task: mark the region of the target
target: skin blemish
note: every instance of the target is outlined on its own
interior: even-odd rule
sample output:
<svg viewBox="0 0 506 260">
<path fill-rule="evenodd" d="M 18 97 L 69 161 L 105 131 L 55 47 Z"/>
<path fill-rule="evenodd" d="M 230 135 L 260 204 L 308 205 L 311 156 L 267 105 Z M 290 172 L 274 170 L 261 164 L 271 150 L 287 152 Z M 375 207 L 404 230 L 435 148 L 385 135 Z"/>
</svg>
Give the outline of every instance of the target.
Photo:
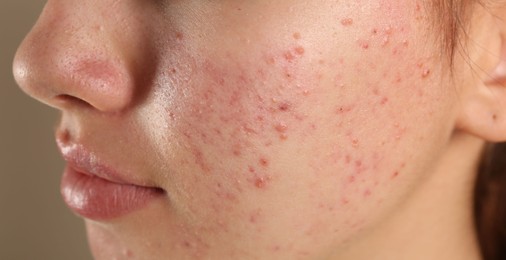
<svg viewBox="0 0 506 260">
<path fill-rule="evenodd" d="M 288 129 L 288 127 L 285 123 L 281 122 L 274 126 L 274 128 L 280 135 L 280 139 L 284 140 L 288 138 L 287 137 L 286 133 Z"/>
<path fill-rule="evenodd" d="M 345 114 L 350 112 L 354 109 L 353 108 L 352 106 L 340 106 L 335 109 L 335 113 L 339 115 Z"/>
<path fill-rule="evenodd" d="M 353 25 L 353 19 L 351 18 L 342 18 L 344 19 L 340 19 L 342 20 L 340 21 L 343 26 L 349 26 Z"/>
<path fill-rule="evenodd" d="M 261 209 L 257 209 L 250 213 L 249 220 L 250 223 L 254 224 L 258 223 L 261 217 L 262 217 L 262 213 Z"/>
<path fill-rule="evenodd" d="M 364 192 L 364 197 L 370 197 L 372 193 L 370 189 L 366 189 Z"/>
<path fill-rule="evenodd" d="M 301 39 L 301 34 L 299 32 L 295 32 L 294 34 L 293 32 L 293 38 L 297 40 Z"/>
<path fill-rule="evenodd" d="M 365 41 L 361 40 L 358 41 L 358 46 L 363 49 L 365 50 L 369 49 L 369 43 Z"/>
<path fill-rule="evenodd" d="M 423 70 L 422 73 L 422 78 L 426 78 L 430 75 L 431 71 L 431 70 L 427 68 Z"/>
<path fill-rule="evenodd" d="M 295 56 L 291 53 L 293 52 L 288 51 L 284 53 L 283 56 L 286 61 L 291 62 L 295 59 Z"/>
<path fill-rule="evenodd" d="M 290 104 L 286 102 L 284 102 L 278 105 L 278 109 L 279 111 L 286 112 L 290 110 Z"/>
<path fill-rule="evenodd" d="M 265 188 L 267 184 L 268 178 L 261 177 L 257 177 L 254 182 L 255 187 L 259 188 L 260 189 Z"/>
<path fill-rule="evenodd" d="M 265 158 L 260 158 L 259 163 L 262 167 L 267 167 L 269 165 L 269 161 Z"/>
<path fill-rule="evenodd" d="M 305 49 L 301 46 L 297 46 L 295 49 L 295 53 L 299 55 L 303 55 L 305 53 Z"/>
<path fill-rule="evenodd" d="M 178 41 L 180 41 L 184 39 L 184 37 L 183 33 L 179 32 L 177 32 L 176 31 L 175 36 Z"/>
</svg>

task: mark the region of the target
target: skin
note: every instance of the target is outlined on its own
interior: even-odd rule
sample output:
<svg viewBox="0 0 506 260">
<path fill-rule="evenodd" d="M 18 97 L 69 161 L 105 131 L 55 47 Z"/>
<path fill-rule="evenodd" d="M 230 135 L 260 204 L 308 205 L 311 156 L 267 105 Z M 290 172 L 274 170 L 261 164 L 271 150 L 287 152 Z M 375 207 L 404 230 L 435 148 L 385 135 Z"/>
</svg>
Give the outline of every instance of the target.
<svg viewBox="0 0 506 260">
<path fill-rule="evenodd" d="M 165 197 L 123 217 L 106 221 L 86 221 L 91 249 L 97 259 L 372 259 L 478 259 L 478 251 L 472 228 L 471 191 L 479 154 L 485 141 L 499 141 L 504 139 L 502 76 L 490 77 L 500 62 L 503 30 L 493 15 L 477 7 L 469 35 L 477 45 L 465 46 L 470 56 L 457 56 L 452 74 L 434 34 L 431 13 L 424 1 L 364 0 L 358 2 L 336 1 L 115 1 L 111 0 L 67 1 L 50 0 L 38 22 L 21 46 L 14 63 L 15 76 L 23 90 L 35 98 L 62 111 L 62 119 L 57 132 L 59 138 L 82 144 L 120 172 L 146 185 L 159 187 L 166 191 Z M 493 95 L 483 89 L 493 89 Z"/>
</svg>

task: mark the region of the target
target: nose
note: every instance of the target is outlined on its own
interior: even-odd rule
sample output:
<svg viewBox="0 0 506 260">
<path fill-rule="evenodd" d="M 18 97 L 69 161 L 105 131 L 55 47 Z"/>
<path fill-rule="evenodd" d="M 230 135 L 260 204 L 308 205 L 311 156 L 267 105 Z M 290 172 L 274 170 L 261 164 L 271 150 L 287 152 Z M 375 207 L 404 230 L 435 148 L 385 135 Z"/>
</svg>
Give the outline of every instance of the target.
<svg viewBox="0 0 506 260">
<path fill-rule="evenodd" d="M 106 15 L 107 11 L 113 12 L 116 10 L 107 10 L 98 3 L 108 1 L 68 1 L 50 0 L 46 5 L 39 19 L 19 48 L 14 61 L 13 70 L 16 81 L 23 91 L 44 103 L 62 110 L 69 110 L 78 107 L 87 107 L 105 113 L 114 113 L 127 109 L 132 105 L 135 87 L 135 79 L 133 75 L 132 57 L 122 47 L 129 44 L 121 41 L 125 38 L 119 37 L 114 25 L 116 18 Z"/>
</svg>

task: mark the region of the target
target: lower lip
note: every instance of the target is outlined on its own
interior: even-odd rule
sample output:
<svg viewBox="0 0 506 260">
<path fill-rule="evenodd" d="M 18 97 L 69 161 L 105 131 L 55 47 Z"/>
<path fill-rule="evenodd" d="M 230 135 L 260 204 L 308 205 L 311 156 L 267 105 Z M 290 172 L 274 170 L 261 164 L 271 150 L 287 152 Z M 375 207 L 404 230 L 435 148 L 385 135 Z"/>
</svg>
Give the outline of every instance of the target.
<svg viewBox="0 0 506 260">
<path fill-rule="evenodd" d="M 71 167 L 67 166 L 63 175 L 61 186 L 61 192 L 64 200 L 69 207 L 77 214 L 85 218 L 96 220 L 106 220 L 118 218 L 140 209 L 146 206 L 153 200 L 159 197 L 165 193 L 161 189 L 145 187 L 127 184 L 121 184 L 109 181 L 99 177 L 78 172 Z"/>
</svg>

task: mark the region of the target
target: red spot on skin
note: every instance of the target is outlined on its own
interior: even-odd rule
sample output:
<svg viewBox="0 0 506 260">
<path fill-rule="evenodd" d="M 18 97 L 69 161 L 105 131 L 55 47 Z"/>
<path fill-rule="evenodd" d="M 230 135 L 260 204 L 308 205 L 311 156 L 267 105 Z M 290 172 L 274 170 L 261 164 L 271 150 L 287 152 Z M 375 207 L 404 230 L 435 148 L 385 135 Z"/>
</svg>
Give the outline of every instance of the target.
<svg viewBox="0 0 506 260">
<path fill-rule="evenodd" d="M 343 106 L 336 108 L 336 114 L 345 114 L 351 112 L 353 109 L 353 107 L 349 106 Z"/>
<path fill-rule="evenodd" d="M 340 21 L 343 26 L 351 26 L 353 23 L 353 19 L 351 18 L 343 18 L 345 19 L 341 19 L 341 21 Z"/>
<path fill-rule="evenodd" d="M 256 210 L 250 213 L 249 220 L 249 222 L 254 224 L 257 223 L 261 216 L 261 210 L 259 209 L 257 210 Z"/>
<path fill-rule="evenodd" d="M 299 32 L 295 32 L 293 35 L 293 38 L 297 40 L 301 39 L 301 34 Z"/>
<path fill-rule="evenodd" d="M 254 183 L 256 187 L 260 189 L 265 187 L 267 183 L 267 180 L 263 177 L 258 177 L 255 179 L 255 183 Z"/>
<path fill-rule="evenodd" d="M 386 97 L 385 97 L 381 100 L 380 104 L 383 105 L 387 104 L 389 101 L 390 100 Z"/>
<path fill-rule="evenodd" d="M 392 179 L 394 179 L 398 177 L 400 173 L 397 171 L 392 174 Z"/>
<path fill-rule="evenodd" d="M 289 110 L 290 108 L 290 104 L 288 103 L 281 103 L 280 105 L 279 103 L 278 109 L 281 111 L 285 112 Z"/>
<path fill-rule="evenodd" d="M 256 171 L 254 167 L 252 166 L 248 166 L 248 169 L 250 173 L 255 173 Z"/>
<path fill-rule="evenodd" d="M 183 40 L 184 36 L 183 33 L 180 32 L 176 32 L 176 36 L 175 34 L 177 40 Z"/>
<path fill-rule="evenodd" d="M 431 71 L 431 70 L 427 68 L 423 70 L 422 73 L 422 78 L 426 78 L 430 75 Z"/>
<path fill-rule="evenodd" d="M 299 46 L 295 48 L 295 52 L 299 55 L 303 55 L 305 53 L 305 49 L 301 46 Z"/>
<path fill-rule="evenodd" d="M 190 242 L 189 241 L 185 241 L 181 244 L 183 244 L 183 247 L 187 248 L 191 248 L 192 246 Z"/>
<path fill-rule="evenodd" d="M 352 160 L 350 155 L 346 155 L 345 158 L 345 162 L 346 164 L 350 164 Z"/>
<path fill-rule="evenodd" d="M 288 51 L 283 54 L 283 55 L 285 59 L 286 60 L 290 62 L 294 60 L 295 58 L 295 56 L 289 51 Z"/>
<path fill-rule="evenodd" d="M 368 189 L 364 191 L 364 197 L 368 197 L 371 196 L 372 193 L 371 190 Z"/>
<path fill-rule="evenodd" d="M 350 183 L 354 183 L 356 181 L 356 177 L 354 176 L 349 176 L 348 179 L 349 184 Z"/>
<path fill-rule="evenodd" d="M 263 158 L 262 157 L 259 161 L 260 165 L 264 167 L 267 167 L 269 165 L 269 161 L 267 159 Z"/>
<path fill-rule="evenodd" d="M 276 64 L 275 63 L 275 58 L 273 57 L 269 57 L 265 59 L 265 62 L 270 65 Z"/>
<path fill-rule="evenodd" d="M 288 126 L 284 123 L 281 122 L 281 123 L 276 124 L 275 126 L 275 130 L 280 133 L 286 133 L 288 128 Z"/>
<path fill-rule="evenodd" d="M 205 161 L 203 154 L 200 150 L 196 149 L 195 148 L 192 152 L 194 156 L 195 160 L 195 163 L 201 168 L 203 172 L 208 174 L 211 173 L 211 169 L 207 163 Z"/>
<path fill-rule="evenodd" d="M 359 44 L 359 47 L 365 50 L 369 49 L 369 43 L 364 41 L 359 41 L 358 46 Z"/>
<path fill-rule="evenodd" d="M 355 165 L 358 169 L 359 168 L 362 166 L 362 161 L 361 160 L 357 160 L 356 162 L 355 160 Z"/>
<path fill-rule="evenodd" d="M 344 205 L 348 205 L 349 204 L 349 200 L 348 199 L 343 197 L 340 202 L 342 206 L 343 205 L 344 207 Z"/>
</svg>

